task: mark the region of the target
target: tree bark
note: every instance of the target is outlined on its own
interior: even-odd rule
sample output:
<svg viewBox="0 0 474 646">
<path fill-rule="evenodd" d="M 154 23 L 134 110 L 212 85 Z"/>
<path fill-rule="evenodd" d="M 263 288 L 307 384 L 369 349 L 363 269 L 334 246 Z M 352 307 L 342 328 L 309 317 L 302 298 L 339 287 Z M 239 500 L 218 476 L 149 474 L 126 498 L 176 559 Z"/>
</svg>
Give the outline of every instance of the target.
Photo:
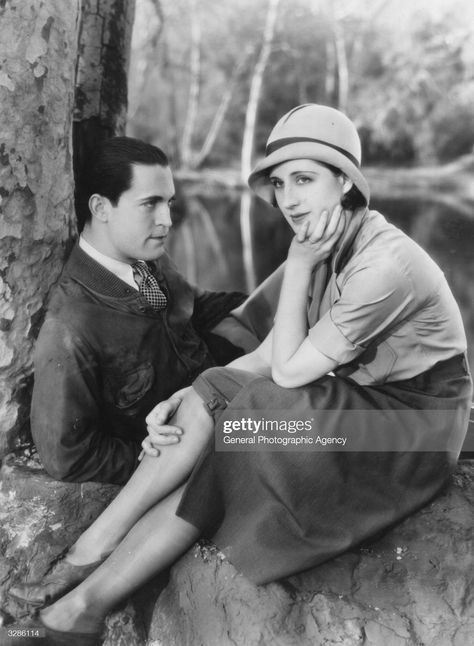
<svg viewBox="0 0 474 646">
<path fill-rule="evenodd" d="M 71 119 L 74 97 L 73 83 L 76 61 L 80 6 L 79 0 L 51 0 L 45 4 L 32 0 L 11 0 L 0 4 L 1 37 L 0 42 L 0 101 L 2 108 L 2 119 L 0 127 L 0 458 L 27 434 L 27 402 L 32 370 L 32 346 L 42 315 L 44 296 L 59 274 L 71 237 L 76 233 L 72 205 L 73 187 L 71 156 Z"/>
<path fill-rule="evenodd" d="M 73 206 L 74 180 L 73 175 L 72 114 L 77 122 L 74 138 L 76 170 L 79 176 L 84 156 L 93 141 L 124 130 L 126 115 L 126 74 L 134 4 L 133 0 L 55 0 L 39 3 L 34 0 L 0 0 L 0 100 L 2 108 L 2 121 L 0 127 L 0 458 L 29 438 L 28 419 L 32 372 L 33 344 L 43 317 L 45 297 L 58 276 L 77 230 Z M 76 105 L 74 101 L 76 77 L 77 81 Z"/>
<path fill-rule="evenodd" d="M 98 142 L 112 136 L 124 134 L 127 114 L 127 73 L 130 54 L 130 47 L 135 5 L 135 0 L 82 0 L 81 22 L 79 36 L 79 53 L 77 61 L 73 138 L 74 162 L 74 170 L 76 182 L 76 207 L 79 229 L 83 227 L 84 212 L 87 207 L 81 181 L 91 151 Z"/>
</svg>

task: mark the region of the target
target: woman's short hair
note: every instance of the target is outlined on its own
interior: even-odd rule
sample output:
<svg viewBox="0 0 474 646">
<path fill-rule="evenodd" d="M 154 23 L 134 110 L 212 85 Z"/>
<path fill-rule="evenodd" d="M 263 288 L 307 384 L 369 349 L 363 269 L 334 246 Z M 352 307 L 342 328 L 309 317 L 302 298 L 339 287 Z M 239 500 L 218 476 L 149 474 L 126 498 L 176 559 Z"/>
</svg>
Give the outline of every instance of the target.
<svg viewBox="0 0 474 646">
<path fill-rule="evenodd" d="M 344 209 L 354 211 L 359 208 L 367 206 L 367 201 L 354 183 L 348 193 L 345 193 L 341 199 L 341 204 Z M 342 170 L 330 164 L 323 162 L 317 162 L 324 166 L 337 177 L 345 176 Z"/>
</svg>

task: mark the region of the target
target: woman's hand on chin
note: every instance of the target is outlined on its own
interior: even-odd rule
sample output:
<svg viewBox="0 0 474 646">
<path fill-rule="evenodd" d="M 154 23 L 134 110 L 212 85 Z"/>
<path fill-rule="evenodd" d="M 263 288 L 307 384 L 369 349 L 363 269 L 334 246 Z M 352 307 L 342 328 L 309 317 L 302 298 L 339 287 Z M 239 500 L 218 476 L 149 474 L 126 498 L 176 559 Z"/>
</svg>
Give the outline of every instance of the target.
<svg viewBox="0 0 474 646">
<path fill-rule="evenodd" d="M 315 224 L 309 220 L 304 222 L 293 239 L 288 254 L 288 260 L 294 260 L 300 262 L 311 269 L 331 255 L 345 228 L 345 213 L 341 205 L 337 205 L 333 210 L 331 214 L 326 210 L 323 211 Z"/>
</svg>

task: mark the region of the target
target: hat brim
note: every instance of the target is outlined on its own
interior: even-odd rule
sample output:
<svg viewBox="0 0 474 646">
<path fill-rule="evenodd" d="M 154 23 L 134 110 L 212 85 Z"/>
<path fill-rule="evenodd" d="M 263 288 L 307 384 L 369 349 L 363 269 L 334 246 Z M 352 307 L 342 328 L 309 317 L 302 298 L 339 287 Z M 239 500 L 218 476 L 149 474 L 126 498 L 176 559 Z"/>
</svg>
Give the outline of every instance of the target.
<svg viewBox="0 0 474 646">
<path fill-rule="evenodd" d="M 249 177 L 248 182 L 251 189 L 262 199 L 274 205 L 274 190 L 272 185 L 269 181 L 268 173 L 271 168 L 284 162 L 299 159 L 309 159 L 330 164 L 340 169 L 355 185 L 369 203 L 370 197 L 370 191 L 367 181 L 355 164 L 341 153 L 325 145 L 312 142 L 299 142 L 289 144 L 273 152 L 258 162 Z"/>
</svg>

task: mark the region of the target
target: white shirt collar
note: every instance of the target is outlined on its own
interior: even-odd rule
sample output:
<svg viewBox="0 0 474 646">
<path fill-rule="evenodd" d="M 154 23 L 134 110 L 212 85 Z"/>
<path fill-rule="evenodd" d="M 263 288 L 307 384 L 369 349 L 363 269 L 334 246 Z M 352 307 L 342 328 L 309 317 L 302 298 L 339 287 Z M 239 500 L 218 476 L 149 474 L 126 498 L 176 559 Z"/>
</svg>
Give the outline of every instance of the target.
<svg viewBox="0 0 474 646">
<path fill-rule="evenodd" d="M 134 279 L 132 267 L 128 264 L 105 255 L 97 250 L 89 243 L 81 235 L 79 239 L 79 245 L 81 249 L 96 261 L 123 281 L 138 291 L 138 286 Z"/>
</svg>

